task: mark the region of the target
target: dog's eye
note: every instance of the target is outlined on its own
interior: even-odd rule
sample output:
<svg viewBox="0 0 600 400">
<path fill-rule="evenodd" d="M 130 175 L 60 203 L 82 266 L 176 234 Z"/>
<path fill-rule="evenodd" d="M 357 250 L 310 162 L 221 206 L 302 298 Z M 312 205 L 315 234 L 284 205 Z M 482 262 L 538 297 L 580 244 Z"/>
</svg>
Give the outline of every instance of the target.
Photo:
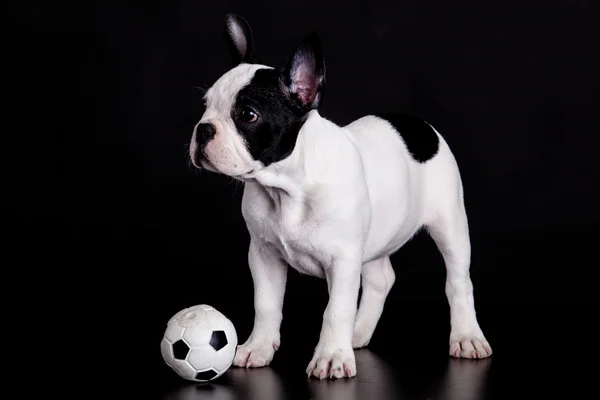
<svg viewBox="0 0 600 400">
<path fill-rule="evenodd" d="M 247 107 L 243 108 L 240 114 L 240 118 L 245 122 L 247 123 L 251 123 L 256 122 L 258 118 L 258 114 L 253 110 Z"/>
</svg>

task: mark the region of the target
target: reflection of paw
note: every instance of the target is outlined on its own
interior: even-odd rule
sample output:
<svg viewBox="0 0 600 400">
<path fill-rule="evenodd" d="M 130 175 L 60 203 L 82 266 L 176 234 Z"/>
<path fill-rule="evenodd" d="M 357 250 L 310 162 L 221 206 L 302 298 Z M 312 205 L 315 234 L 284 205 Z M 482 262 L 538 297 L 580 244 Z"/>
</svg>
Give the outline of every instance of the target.
<svg viewBox="0 0 600 400">
<path fill-rule="evenodd" d="M 331 352 L 325 352 L 320 350 L 316 350 L 314 355 L 306 370 L 308 376 L 313 376 L 320 379 L 327 378 L 348 378 L 356 376 L 356 369 L 355 356 L 352 349 L 339 349 Z"/>
<path fill-rule="evenodd" d="M 234 366 L 250 368 L 253 367 L 261 367 L 268 366 L 272 360 L 275 352 L 279 346 L 279 342 L 263 341 L 250 341 L 250 340 L 242 345 L 238 346 L 233 363 Z"/>
<path fill-rule="evenodd" d="M 467 335 L 451 341 L 449 354 L 453 357 L 460 358 L 466 358 L 475 359 L 486 358 L 492 355 L 492 348 L 483 336 Z"/>
</svg>

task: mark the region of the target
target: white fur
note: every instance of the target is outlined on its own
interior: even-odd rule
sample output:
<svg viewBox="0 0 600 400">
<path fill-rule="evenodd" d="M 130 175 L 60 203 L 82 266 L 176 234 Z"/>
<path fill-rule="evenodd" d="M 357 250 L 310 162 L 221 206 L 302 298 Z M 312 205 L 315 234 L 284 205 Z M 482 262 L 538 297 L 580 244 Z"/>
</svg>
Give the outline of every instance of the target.
<svg viewBox="0 0 600 400">
<path fill-rule="evenodd" d="M 353 349 L 367 345 L 383 311 L 385 299 L 396 278 L 388 258 L 424 226 L 429 230 L 444 258 L 447 270 L 446 294 L 449 302 L 451 319 L 450 354 L 456 357 L 479 358 L 491 355 L 491 349 L 478 324 L 474 308 L 472 283 L 469 276 L 470 242 L 459 169 L 447 144 L 438 133 L 440 144 L 438 154 L 424 164 L 414 162 L 401 138 L 388 122 L 372 116 L 362 118 L 344 127 L 340 127 L 312 111 L 299 133 L 295 149 L 287 159 L 265 167 L 250 158 L 228 115 L 235 94 L 260 66 L 241 65 L 224 75 L 207 93 L 208 110 L 203 120 L 215 122 L 223 139 L 210 150 L 211 161 L 219 172 L 234 175 L 245 181 L 242 210 L 251 239 L 248 261 L 254 284 L 255 323 L 250 338 L 238 349 L 234 362 L 237 366 L 259 367 L 269 365 L 280 342 L 280 328 L 288 264 L 299 272 L 326 279 L 330 297 L 324 313 L 320 338 L 307 369 L 309 376 L 338 378 L 355 376 L 356 368 Z M 357 311 L 358 294 L 362 276 L 363 295 Z M 229 156 L 217 159 L 219 150 Z"/>
<path fill-rule="evenodd" d="M 194 130 L 190 144 L 190 153 L 193 164 L 199 168 L 203 168 L 235 177 L 241 177 L 249 171 L 261 167 L 261 163 L 254 160 L 248 151 L 244 140 L 237 132 L 233 121 L 231 117 L 230 112 L 234 105 L 235 98 L 238 92 L 250 82 L 256 70 L 271 67 L 255 64 L 242 64 L 229 71 L 214 83 L 204 96 L 206 103 L 206 111 L 196 126 L 201 123 L 212 123 L 216 129 L 215 137 L 206 145 L 205 152 L 210 164 L 197 165 L 195 154 L 198 149 L 196 141 L 196 128 Z"/>
</svg>

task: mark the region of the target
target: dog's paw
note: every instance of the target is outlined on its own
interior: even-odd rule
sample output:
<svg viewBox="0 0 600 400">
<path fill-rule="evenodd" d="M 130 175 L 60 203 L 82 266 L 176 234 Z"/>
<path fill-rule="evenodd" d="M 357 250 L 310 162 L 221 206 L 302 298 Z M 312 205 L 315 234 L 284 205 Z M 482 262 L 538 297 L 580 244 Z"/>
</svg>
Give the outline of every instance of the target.
<svg viewBox="0 0 600 400">
<path fill-rule="evenodd" d="M 357 372 L 356 367 L 355 356 L 352 349 L 340 349 L 330 352 L 322 351 L 317 349 L 313 357 L 306 370 L 308 377 L 313 376 L 320 379 L 327 378 L 350 378 L 355 376 Z"/>
<path fill-rule="evenodd" d="M 268 366 L 272 360 L 275 352 L 279 347 L 279 341 L 249 341 L 237 347 L 233 365 L 239 367 L 254 368 Z"/>
<path fill-rule="evenodd" d="M 449 354 L 453 357 L 460 358 L 464 358 L 477 359 L 486 358 L 492 355 L 492 348 L 483 336 L 484 335 L 464 335 L 466 336 L 451 338 Z"/>
</svg>

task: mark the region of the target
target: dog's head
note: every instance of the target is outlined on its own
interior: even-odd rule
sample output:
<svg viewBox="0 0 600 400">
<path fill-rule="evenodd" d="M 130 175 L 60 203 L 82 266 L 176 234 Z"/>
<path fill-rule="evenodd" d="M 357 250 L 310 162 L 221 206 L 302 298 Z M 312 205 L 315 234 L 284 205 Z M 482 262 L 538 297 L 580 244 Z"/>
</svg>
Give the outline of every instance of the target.
<svg viewBox="0 0 600 400">
<path fill-rule="evenodd" d="M 297 47 L 293 53 L 276 68 L 254 63 L 254 48 L 251 30 L 247 22 L 238 16 L 229 13 L 225 20 L 227 39 L 233 52 L 235 66 L 219 78 L 207 91 L 204 97 L 206 109 L 193 131 L 190 146 L 190 156 L 194 166 L 241 179 L 289 156 L 293 151 L 299 131 L 311 110 L 318 109 L 322 100 L 325 81 L 325 65 L 317 33 L 310 33 Z"/>
</svg>

